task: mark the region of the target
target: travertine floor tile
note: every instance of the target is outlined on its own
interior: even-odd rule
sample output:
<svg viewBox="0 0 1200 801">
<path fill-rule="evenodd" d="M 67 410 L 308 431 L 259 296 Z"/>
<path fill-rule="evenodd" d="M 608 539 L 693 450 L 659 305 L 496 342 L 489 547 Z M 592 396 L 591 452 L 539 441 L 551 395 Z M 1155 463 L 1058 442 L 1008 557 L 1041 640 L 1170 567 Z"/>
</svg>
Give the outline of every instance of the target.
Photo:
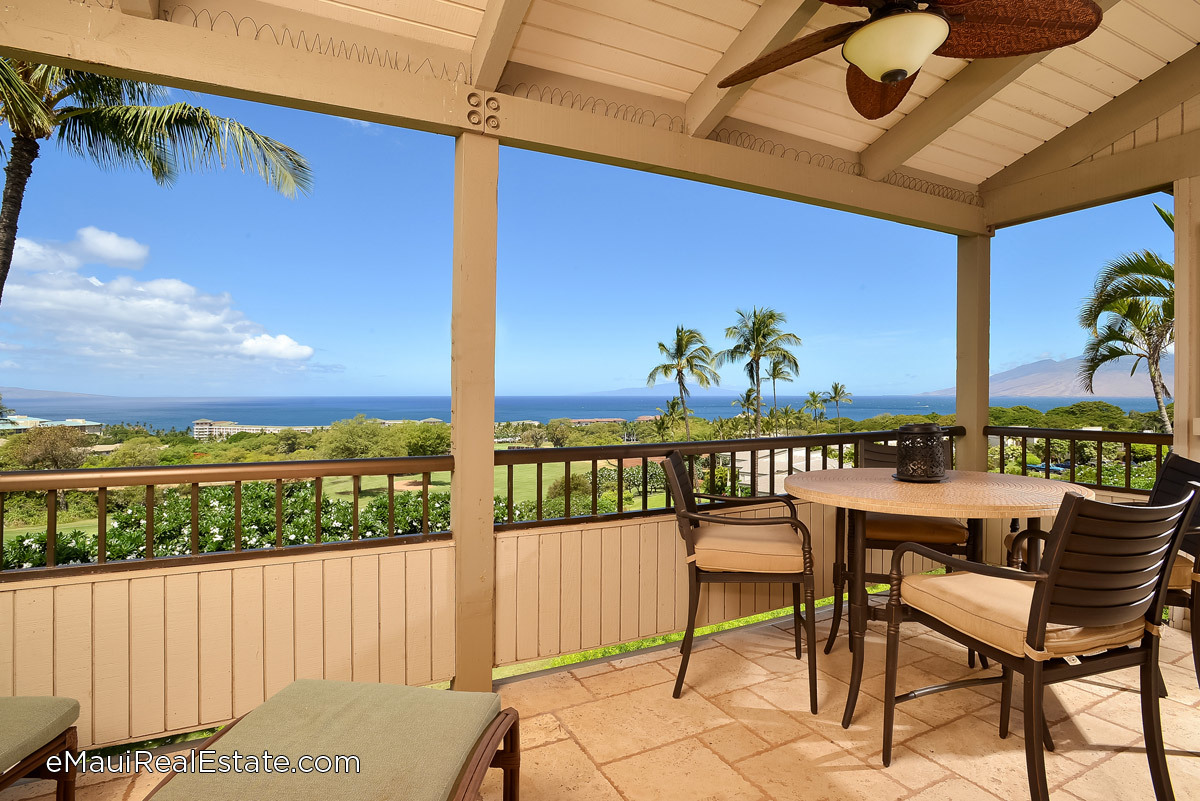
<svg viewBox="0 0 1200 801">
<path fill-rule="evenodd" d="M 760 627 L 748 627 L 742 630 L 732 630 L 719 634 L 719 641 L 725 647 L 737 652 L 748 659 L 790 649 L 794 652 L 794 638 L 790 633 L 786 633 L 775 627 L 769 625 Z"/>
<path fill-rule="evenodd" d="M 711 751 L 693 738 L 604 765 L 602 771 L 628 801 L 660 801 L 664 799 L 679 798 L 686 792 L 689 798 L 701 798 L 705 801 L 757 801 L 764 796 Z M 692 788 L 691 793 L 682 789 Z"/>
<path fill-rule="evenodd" d="M 726 694 L 714 697 L 713 703 L 759 737 L 774 745 L 782 744 L 812 733 L 812 729 L 799 723 L 796 718 L 781 710 L 759 695 L 749 690 L 738 690 Z"/>
<path fill-rule="evenodd" d="M 908 799 L 910 801 L 997 801 L 1002 798 L 962 778 L 954 778 L 937 784 Z M 1022 797 L 1019 793 L 1006 794 L 1001 797 L 1008 799 L 1018 799 Z M 1061 801 L 1056 796 L 1055 801 Z"/>
<path fill-rule="evenodd" d="M 684 693 L 680 699 L 671 698 L 669 685 L 657 685 L 562 710 L 557 716 L 595 761 L 602 764 L 730 723 L 732 719 L 698 693 Z"/>
<path fill-rule="evenodd" d="M 891 765 L 884 769 L 888 776 L 900 782 L 913 790 L 919 790 L 937 782 L 942 782 L 950 779 L 951 774 L 948 770 L 905 746 L 901 745 L 893 747 L 893 757 Z"/>
<path fill-rule="evenodd" d="M 696 738 L 723 759 L 728 762 L 735 762 L 766 750 L 771 746 L 767 742 L 741 723 L 735 723 L 697 735 Z"/>
<path fill-rule="evenodd" d="M 520 796 L 525 801 L 562 801 L 567 798 L 573 801 L 621 801 L 619 794 L 583 752 L 571 739 L 558 742 L 523 752 L 520 779 Z M 500 771 L 490 771 L 481 794 L 483 801 L 500 801 L 502 788 Z"/>
<path fill-rule="evenodd" d="M 546 713 L 528 718 L 523 718 L 519 721 L 521 746 L 523 750 L 536 747 L 565 739 L 569 736 L 558 720 L 551 714 Z"/>
<path fill-rule="evenodd" d="M 617 670 L 579 679 L 580 683 L 597 698 L 623 693 L 646 687 L 673 681 L 674 674 L 665 669 L 659 662 L 648 662 L 621 670 Z"/>
<path fill-rule="evenodd" d="M 685 687 L 698 691 L 708 696 L 718 695 L 764 681 L 772 677 L 772 673 L 733 650 L 723 647 L 716 647 L 692 653 L 685 678 Z M 660 664 L 670 672 L 672 679 L 677 674 L 682 656 L 676 655 Z"/>
<path fill-rule="evenodd" d="M 517 709 L 522 718 L 529 717 L 593 700 L 594 696 L 569 672 L 561 672 L 522 680 L 502 685 L 498 688 L 503 706 L 511 706 Z"/>
<path fill-rule="evenodd" d="M 899 799 L 909 793 L 908 789 L 877 767 L 870 766 L 847 753 L 832 743 L 818 736 L 810 736 L 740 762 L 734 766 L 739 772 L 764 790 L 773 801 L 846 801 L 850 799 Z"/>
</svg>

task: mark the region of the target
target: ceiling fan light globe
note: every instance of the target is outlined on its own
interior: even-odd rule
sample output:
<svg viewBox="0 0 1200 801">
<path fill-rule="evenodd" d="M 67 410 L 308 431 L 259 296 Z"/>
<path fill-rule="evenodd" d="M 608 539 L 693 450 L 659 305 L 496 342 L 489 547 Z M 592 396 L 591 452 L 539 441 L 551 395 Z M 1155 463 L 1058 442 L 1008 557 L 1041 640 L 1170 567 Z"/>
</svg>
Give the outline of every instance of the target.
<svg viewBox="0 0 1200 801">
<path fill-rule="evenodd" d="M 946 40 L 950 31 L 949 23 L 940 15 L 919 11 L 913 11 L 889 15 L 871 22 L 853 33 L 841 48 L 845 60 L 856 66 L 872 80 L 884 83 L 895 83 L 918 71 L 928 59 Z"/>
</svg>

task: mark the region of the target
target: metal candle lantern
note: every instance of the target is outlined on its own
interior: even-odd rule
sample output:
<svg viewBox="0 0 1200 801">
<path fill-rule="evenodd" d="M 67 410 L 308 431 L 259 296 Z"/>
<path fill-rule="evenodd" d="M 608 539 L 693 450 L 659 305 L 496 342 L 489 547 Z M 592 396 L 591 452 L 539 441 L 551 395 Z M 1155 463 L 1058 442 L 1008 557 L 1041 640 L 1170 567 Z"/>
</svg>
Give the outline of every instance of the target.
<svg viewBox="0 0 1200 801">
<path fill-rule="evenodd" d="M 901 481 L 924 483 L 940 482 L 946 480 L 946 451 L 943 438 L 944 432 L 940 425 L 930 423 L 924 424 L 901 425 L 898 430 L 897 469 L 894 478 Z"/>
</svg>

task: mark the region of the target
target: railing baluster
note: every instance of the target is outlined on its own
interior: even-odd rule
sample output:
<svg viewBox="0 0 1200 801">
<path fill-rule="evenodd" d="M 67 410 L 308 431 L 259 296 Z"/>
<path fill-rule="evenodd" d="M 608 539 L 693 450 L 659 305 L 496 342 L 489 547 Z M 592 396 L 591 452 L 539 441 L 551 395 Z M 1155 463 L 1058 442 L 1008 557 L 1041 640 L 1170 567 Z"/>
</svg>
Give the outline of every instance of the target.
<svg viewBox="0 0 1200 801">
<path fill-rule="evenodd" d="M 591 514 L 595 517 L 598 513 L 598 461 L 594 458 L 591 462 Z"/>
<path fill-rule="evenodd" d="M 1125 489 L 1132 489 L 1132 444 L 1127 442 L 1124 450 L 1125 484 Z"/>
<path fill-rule="evenodd" d="M 507 522 L 511 524 L 514 520 L 514 465 L 510 464 L 507 467 Z"/>
<path fill-rule="evenodd" d="M 750 498 L 759 495 L 758 468 L 757 450 L 752 450 L 749 452 L 750 464 Z"/>
<path fill-rule="evenodd" d="M 821 460 L 822 470 L 828 469 L 828 449 L 824 446 L 820 446 Z"/>
<path fill-rule="evenodd" d="M 648 494 L 648 458 L 643 456 L 641 460 L 642 476 L 642 484 L 641 488 L 642 504 L 642 510 L 645 511 L 649 509 Z"/>
<path fill-rule="evenodd" d="M 543 518 L 543 463 L 539 461 L 536 465 L 536 519 L 540 522 Z"/>
<path fill-rule="evenodd" d="M 711 453 L 709 456 L 710 461 L 709 468 L 709 473 L 708 494 L 717 494 L 717 486 L 716 479 L 719 466 L 719 459 L 716 453 Z"/>
<path fill-rule="evenodd" d="M 360 524 L 359 517 L 359 503 L 361 487 L 361 475 L 356 475 L 352 477 L 352 527 L 351 540 L 359 540 L 359 528 Z"/>
<path fill-rule="evenodd" d="M 57 505 L 58 491 L 52 489 L 47 492 L 47 519 L 46 542 L 46 554 L 45 563 L 48 568 L 56 565 L 57 529 Z"/>
<path fill-rule="evenodd" d="M 276 479 L 275 484 L 275 547 L 283 547 L 283 483 L 282 479 Z"/>
<path fill-rule="evenodd" d="M 775 476 L 776 472 L 775 467 L 775 449 L 771 448 L 769 451 L 769 460 L 768 464 L 769 474 L 769 494 L 773 495 L 776 494 L 775 483 Z"/>
<path fill-rule="evenodd" d="M 315 543 L 320 544 L 323 539 L 323 481 L 322 477 L 316 477 L 314 481 L 314 525 Z"/>
<path fill-rule="evenodd" d="M 998 473 L 1006 473 L 1005 464 L 1006 466 L 1005 451 L 1005 443 L 1006 439 L 1004 435 L 999 435 Z"/>
<path fill-rule="evenodd" d="M 146 552 L 144 558 L 149 559 L 154 559 L 154 554 L 155 524 L 154 520 L 155 512 L 155 488 L 152 484 L 146 486 L 145 491 L 146 523 Z"/>
<path fill-rule="evenodd" d="M 1103 474 L 1104 455 L 1103 454 L 1103 443 L 1097 439 L 1096 444 L 1096 473 L 1095 484 L 1098 489 L 1104 485 Z"/>
<path fill-rule="evenodd" d="M 787 450 L 787 471 L 790 476 L 794 471 L 794 448 L 790 447 Z"/>
<path fill-rule="evenodd" d="M 422 474 L 422 534 L 429 534 L 429 497 L 431 474 L 428 472 Z"/>
<path fill-rule="evenodd" d="M 1044 438 L 1044 446 L 1043 465 L 1044 477 L 1049 479 L 1051 474 L 1050 469 L 1052 445 L 1052 440 L 1048 436 Z"/>
<path fill-rule="evenodd" d="M 4 526 L 5 504 L 6 493 L 0 492 L 0 571 L 5 570 L 4 549 Z"/>
<path fill-rule="evenodd" d="M 243 531 L 242 506 L 242 481 L 234 481 L 234 527 L 235 551 L 239 553 L 242 549 Z"/>
<path fill-rule="evenodd" d="M 730 451 L 730 461 L 729 476 L 730 486 L 729 495 L 735 497 L 739 496 L 738 486 L 739 478 L 736 460 L 736 452 Z"/>
<path fill-rule="evenodd" d="M 1021 444 L 1021 475 L 1028 475 L 1028 459 L 1027 455 L 1028 439 L 1025 435 L 1020 438 Z"/>
<path fill-rule="evenodd" d="M 388 511 L 388 532 L 387 536 L 391 537 L 396 535 L 395 517 L 395 476 L 390 473 L 387 477 Z M 427 488 L 423 475 L 423 503 L 427 492 Z"/>
<path fill-rule="evenodd" d="M 571 470 L 571 461 L 564 462 L 564 509 L 563 518 L 571 518 L 572 475 Z"/>
<path fill-rule="evenodd" d="M 617 483 L 617 508 L 619 514 L 625 512 L 624 501 L 624 484 L 623 459 L 619 458 L 616 461 Z"/>
<path fill-rule="evenodd" d="M 1069 462 L 1070 460 L 1069 479 L 1072 484 L 1076 481 L 1076 465 L 1078 450 L 1078 442 L 1072 438 L 1069 442 L 1070 453 Z"/>
<path fill-rule="evenodd" d="M 97 491 L 97 563 L 102 564 L 107 561 L 107 487 L 99 487 Z M 0 522 L 0 553 L 2 553 L 2 522 Z M 0 501 L 0 521 L 2 521 L 3 511 L 2 501 Z"/>
<path fill-rule="evenodd" d="M 190 529 L 190 551 L 192 555 L 199 555 L 199 484 L 194 482 L 191 486 L 190 493 L 191 531 Z"/>
</svg>

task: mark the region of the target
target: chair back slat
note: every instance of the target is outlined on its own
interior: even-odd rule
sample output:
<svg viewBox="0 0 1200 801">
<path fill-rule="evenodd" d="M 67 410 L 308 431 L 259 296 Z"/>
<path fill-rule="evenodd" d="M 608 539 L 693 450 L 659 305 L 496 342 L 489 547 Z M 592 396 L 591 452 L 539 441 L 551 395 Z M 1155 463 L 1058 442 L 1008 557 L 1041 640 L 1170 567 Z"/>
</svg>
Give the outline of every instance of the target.
<svg viewBox="0 0 1200 801">
<path fill-rule="evenodd" d="M 862 440 L 858 443 L 857 454 L 857 463 L 860 468 L 897 468 L 898 446 L 867 440 Z M 953 445 L 951 439 L 948 437 L 943 439 L 943 444 L 946 460 L 945 464 L 949 467 L 952 463 Z"/>
<path fill-rule="evenodd" d="M 692 553 L 692 530 L 695 525 L 694 521 L 682 516 L 679 512 L 697 512 L 697 505 L 694 491 L 682 453 L 677 450 L 671 452 L 662 464 L 677 514 L 677 523 L 681 537 L 686 543 L 689 555 Z"/>
<path fill-rule="evenodd" d="M 1149 505 L 1162 505 L 1174 502 L 1186 497 L 1191 488 L 1189 482 L 1200 482 L 1200 462 L 1182 457 L 1172 451 L 1167 455 L 1151 493 L 1149 501 Z M 1186 552 L 1193 555 L 1200 555 L 1200 508 L 1189 520 L 1181 547 Z"/>
<path fill-rule="evenodd" d="M 1196 507 L 1190 493 L 1182 499 L 1166 505 L 1138 507 L 1104 503 L 1072 495 L 1065 498 L 1048 541 L 1043 563 L 1049 576 L 1043 588 L 1036 591 L 1030 622 L 1034 647 L 1041 648 L 1046 623 L 1076 626 L 1105 626 L 1126 624 L 1161 607 L 1168 567 L 1180 540 L 1185 514 Z"/>
</svg>

